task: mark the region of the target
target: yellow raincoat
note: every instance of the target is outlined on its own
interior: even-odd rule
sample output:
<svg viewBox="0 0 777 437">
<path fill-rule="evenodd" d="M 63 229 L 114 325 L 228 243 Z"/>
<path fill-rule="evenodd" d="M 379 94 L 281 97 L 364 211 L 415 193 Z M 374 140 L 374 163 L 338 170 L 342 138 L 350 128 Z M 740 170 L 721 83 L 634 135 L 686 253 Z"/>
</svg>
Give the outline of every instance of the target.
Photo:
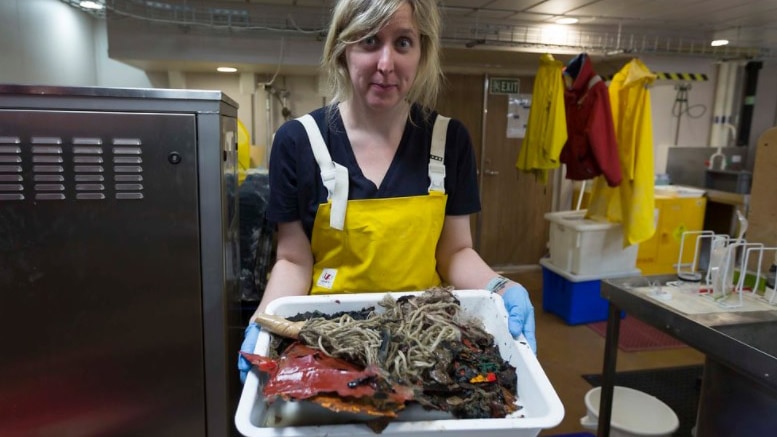
<svg viewBox="0 0 777 437">
<path fill-rule="evenodd" d="M 540 182 L 547 183 L 547 170 L 554 169 L 560 166 L 559 155 L 567 139 L 567 131 L 564 101 L 564 85 L 562 75 L 563 63 L 554 59 L 551 54 L 543 54 L 540 59 L 540 66 L 534 81 L 532 100 L 526 131 L 515 166 L 520 170 L 534 173 Z"/>
<path fill-rule="evenodd" d="M 650 239 L 655 232 L 654 209 L 654 159 L 650 95 L 648 87 L 657 77 L 638 59 L 633 59 L 614 76 L 609 88 L 609 92 L 623 180 L 619 187 L 609 188 L 601 176 L 595 179 L 587 217 L 622 223 L 624 234 L 624 247 L 639 243 Z"/>
</svg>

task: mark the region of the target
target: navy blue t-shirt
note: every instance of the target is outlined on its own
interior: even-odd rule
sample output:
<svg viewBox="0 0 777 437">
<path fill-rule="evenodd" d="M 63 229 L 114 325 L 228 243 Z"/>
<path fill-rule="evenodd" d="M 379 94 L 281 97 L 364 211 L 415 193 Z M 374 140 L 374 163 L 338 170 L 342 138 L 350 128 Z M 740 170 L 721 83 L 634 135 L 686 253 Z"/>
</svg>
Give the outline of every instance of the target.
<svg viewBox="0 0 777 437">
<path fill-rule="evenodd" d="M 351 148 L 339 111 L 321 108 L 310 113 L 318 125 L 333 161 L 345 166 L 349 172 L 349 199 L 385 198 L 426 195 L 430 184 L 428 169 L 433 124 L 438 113 L 432 112 L 425 120 L 419 107 L 415 106 L 411 109 L 411 117 L 414 122 L 407 121 L 400 145 L 379 188 L 363 175 Z M 270 158 L 270 197 L 266 213 L 267 220 L 275 223 L 301 220 L 307 236 L 311 238 L 314 220 L 319 205 L 326 202 L 327 190 L 320 177 L 320 170 L 315 160 L 306 131 L 300 122 L 293 120 L 282 125 L 275 135 Z M 459 121 L 452 119 L 449 123 L 444 157 L 446 170 L 445 188 L 447 196 L 446 215 L 465 215 L 480 212 L 480 202 L 477 184 L 475 156 L 468 131 Z"/>
</svg>

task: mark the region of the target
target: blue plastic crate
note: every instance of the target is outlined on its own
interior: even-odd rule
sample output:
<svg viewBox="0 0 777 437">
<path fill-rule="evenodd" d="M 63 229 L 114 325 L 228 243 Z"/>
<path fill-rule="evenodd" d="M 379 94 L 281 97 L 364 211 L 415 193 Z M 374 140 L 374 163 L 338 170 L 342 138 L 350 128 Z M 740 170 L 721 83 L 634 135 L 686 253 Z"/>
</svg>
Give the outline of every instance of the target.
<svg viewBox="0 0 777 437">
<path fill-rule="evenodd" d="M 601 280 L 591 280 L 576 282 L 567 279 L 542 265 L 543 275 L 543 310 L 558 315 L 570 325 L 582 324 L 607 320 L 608 314 L 609 302 L 600 296 Z"/>
</svg>

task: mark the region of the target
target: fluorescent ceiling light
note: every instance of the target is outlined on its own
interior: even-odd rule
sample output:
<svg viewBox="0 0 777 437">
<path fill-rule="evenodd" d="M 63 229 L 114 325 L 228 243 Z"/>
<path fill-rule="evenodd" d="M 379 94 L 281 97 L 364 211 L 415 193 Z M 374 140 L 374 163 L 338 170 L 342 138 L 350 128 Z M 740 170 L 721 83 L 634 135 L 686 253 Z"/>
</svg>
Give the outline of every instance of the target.
<svg viewBox="0 0 777 437">
<path fill-rule="evenodd" d="M 557 25 L 558 24 L 573 24 L 578 23 L 579 20 L 577 18 L 567 17 L 563 17 L 556 20 Z"/>
<path fill-rule="evenodd" d="M 91 9 L 100 10 L 104 8 L 104 5 L 95 1 L 86 0 L 81 2 L 80 1 L 79 6 L 86 9 Z"/>
<path fill-rule="evenodd" d="M 218 72 L 227 73 L 232 73 L 237 72 L 237 68 L 233 67 L 218 67 L 217 70 Z"/>
<path fill-rule="evenodd" d="M 716 46 L 723 46 L 729 44 L 729 41 L 725 39 L 717 39 L 719 40 L 715 40 L 711 41 L 710 45 L 715 47 Z"/>
<path fill-rule="evenodd" d="M 570 40 L 575 40 L 575 33 L 568 26 L 553 24 L 542 25 L 539 41 L 541 44 L 554 45 L 567 45 Z"/>
</svg>

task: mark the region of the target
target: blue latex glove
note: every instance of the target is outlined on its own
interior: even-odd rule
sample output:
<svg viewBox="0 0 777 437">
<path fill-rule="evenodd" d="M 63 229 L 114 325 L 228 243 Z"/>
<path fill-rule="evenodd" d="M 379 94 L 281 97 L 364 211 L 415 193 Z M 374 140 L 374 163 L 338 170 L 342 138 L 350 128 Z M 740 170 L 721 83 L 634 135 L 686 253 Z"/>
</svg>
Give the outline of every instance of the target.
<svg viewBox="0 0 777 437">
<path fill-rule="evenodd" d="M 258 324 L 253 322 L 246 327 L 244 334 L 244 339 L 241 345 L 240 352 L 254 353 L 255 348 L 258 336 L 260 332 L 260 328 Z M 237 366 L 239 370 L 241 383 L 245 383 L 246 377 L 252 366 L 251 363 L 240 354 L 238 354 L 238 364 Z"/>
<path fill-rule="evenodd" d="M 523 334 L 532 350 L 536 354 L 537 347 L 535 333 L 535 324 L 534 309 L 529 297 L 527 290 L 522 286 L 518 284 L 514 284 L 506 289 L 502 297 L 508 316 L 508 327 L 512 336 L 516 338 L 521 334 Z"/>
</svg>

